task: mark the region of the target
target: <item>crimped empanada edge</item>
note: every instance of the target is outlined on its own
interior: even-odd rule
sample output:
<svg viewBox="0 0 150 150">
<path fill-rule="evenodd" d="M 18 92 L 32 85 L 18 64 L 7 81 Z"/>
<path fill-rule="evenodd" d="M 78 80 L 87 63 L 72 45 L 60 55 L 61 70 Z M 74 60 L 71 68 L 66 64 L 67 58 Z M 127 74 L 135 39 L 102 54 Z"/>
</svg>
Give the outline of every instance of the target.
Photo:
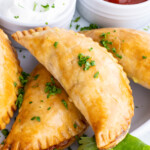
<svg viewBox="0 0 150 150">
<path fill-rule="evenodd" d="M 6 113 L 6 114 L 7 115 L 2 117 L 3 122 L 0 122 L 0 130 L 4 129 L 5 128 L 8 123 L 9 125 L 10 120 L 13 116 L 14 112 L 18 109 L 17 108 L 15 104 L 14 102 L 8 109 Z M 12 51 L 13 54 L 14 52 L 14 56 L 15 56 L 18 67 L 18 70 L 20 74 L 22 70 L 22 68 L 20 66 L 20 61 L 19 61 L 17 53 L 15 49 L 12 45 L 11 42 L 8 37 L 6 33 L 1 29 L 0 30 L 1 33 L 0 34 L 4 34 L 2 35 L 3 37 L 1 38 L 5 38 L 3 39 L 7 40 L 8 44 L 10 47 Z M 16 95 L 16 99 L 15 102 L 17 99 L 17 93 Z"/>
</svg>

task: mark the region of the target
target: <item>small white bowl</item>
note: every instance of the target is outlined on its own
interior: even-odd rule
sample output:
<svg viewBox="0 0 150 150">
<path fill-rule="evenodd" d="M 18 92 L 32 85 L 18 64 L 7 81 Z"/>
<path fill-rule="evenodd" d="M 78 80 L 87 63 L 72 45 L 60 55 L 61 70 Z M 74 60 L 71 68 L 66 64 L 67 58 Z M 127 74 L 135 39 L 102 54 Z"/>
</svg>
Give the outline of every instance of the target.
<svg viewBox="0 0 150 150">
<path fill-rule="evenodd" d="M 77 4 L 77 8 L 79 12 L 84 18 L 90 22 L 98 25 L 102 27 L 117 27 L 134 28 L 138 28 L 144 25 L 150 21 L 150 0 L 147 1 L 142 3 L 130 5 L 124 5 L 111 3 L 103 0 L 78 0 Z"/>
<path fill-rule="evenodd" d="M 15 21 L 13 21 L 0 14 L 0 28 L 1 28 L 7 33 L 9 37 L 12 41 L 14 46 L 18 48 L 24 48 L 22 47 L 11 38 L 11 34 L 17 31 L 27 30 L 32 28 L 39 27 L 47 26 L 43 23 L 34 23 L 34 19 L 33 22 L 25 23 L 19 23 Z M 70 4 L 69 4 L 67 9 L 66 7 L 66 11 L 57 17 L 56 16 L 55 20 L 51 20 L 51 22 L 49 22 L 48 26 L 52 27 L 69 28 L 71 21 L 75 12 L 76 4 L 76 0 L 70 0 Z"/>
</svg>

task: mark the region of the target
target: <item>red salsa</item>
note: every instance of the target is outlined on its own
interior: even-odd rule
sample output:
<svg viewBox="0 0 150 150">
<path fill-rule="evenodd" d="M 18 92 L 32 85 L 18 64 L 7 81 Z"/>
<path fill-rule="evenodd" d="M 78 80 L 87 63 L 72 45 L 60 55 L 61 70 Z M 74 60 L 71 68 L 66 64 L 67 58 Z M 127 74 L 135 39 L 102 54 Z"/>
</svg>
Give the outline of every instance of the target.
<svg viewBox="0 0 150 150">
<path fill-rule="evenodd" d="M 128 5 L 132 4 L 136 4 L 141 3 L 146 1 L 148 0 L 105 0 L 105 1 L 117 4 L 126 4 L 124 5 L 128 4 Z"/>
</svg>

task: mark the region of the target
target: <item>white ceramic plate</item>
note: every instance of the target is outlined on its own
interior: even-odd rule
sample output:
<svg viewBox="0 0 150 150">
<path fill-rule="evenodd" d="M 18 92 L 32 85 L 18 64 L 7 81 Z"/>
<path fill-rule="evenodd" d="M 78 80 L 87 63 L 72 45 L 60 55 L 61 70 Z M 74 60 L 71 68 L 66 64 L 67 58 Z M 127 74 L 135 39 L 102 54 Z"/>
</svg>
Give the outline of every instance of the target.
<svg viewBox="0 0 150 150">
<path fill-rule="evenodd" d="M 135 115 L 133 119 L 130 132 L 133 132 L 131 133 L 145 142 L 145 143 L 150 144 L 150 91 L 141 86 L 136 84 L 131 81 L 131 85 L 133 92 L 134 99 L 135 105 Z M 23 67 L 24 71 L 30 73 L 38 63 L 32 55 L 26 50 L 22 50 L 22 52 L 21 53 L 19 49 L 17 49 L 18 54 L 21 65 Z M 81 27 L 87 26 L 90 24 L 82 18 L 76 23 L 72 23 L 72 29 L 76 31 L 77 31 L 75 28 L 78 23 Z M 91 128 L 89 128 L 86 132 L 87 135 L 89 136 L 93 136 L 94 133 L 93 132 Z M 12 118 L 11 123 L 6 128 L 10 130 L 12 125 L 14 121 L 14 119 L 17 114 L 16 112 L 14 118 Z M 71 146 L 72 148 L 72 150 L 77 150 L 78 145 L 79 144 L 75 143 Z M 0 141 L 1 143 L 4 139 L 3 135 L 0 132 L 1 139 L 0 137 Z M 75 16 L 73 17 L 75 18 L 79 16 L 81 16 L 76 12 Z M 140 29 L 147 28 L 148 28 L 148 25 L 147 25 L 144 27 Z M 25 59 L 24 57 L 25 55 Z"/>
</svg>

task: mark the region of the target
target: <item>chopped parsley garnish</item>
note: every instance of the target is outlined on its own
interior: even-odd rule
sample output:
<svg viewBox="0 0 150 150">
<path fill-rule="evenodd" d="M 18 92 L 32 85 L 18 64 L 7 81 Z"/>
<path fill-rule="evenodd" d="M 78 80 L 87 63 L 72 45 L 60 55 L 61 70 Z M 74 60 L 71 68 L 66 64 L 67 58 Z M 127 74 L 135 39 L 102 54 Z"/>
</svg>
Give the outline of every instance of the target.
<svg viewBox="0 0 150 150">
<path fill-rule="evenodd" d="M 15 81 L 14 84 L 15 88 L 17 85 L 17 83 Z"/>
<path fill-rule="evenodd" d="M 57 48 L 58 44 L 57 40 L 54 44 L 54 47 Z"/>
<path fill-rule="evenodd" d="M 146 56 L 142 56 L 143 59 L 146 59 L 148 57 Z"/>
<path fill-rule="evenodd" d="M 23 94 L 19 94 L 17 98 L 16 105 L 19 109 L 20 108 L 22 104 L 23 100 Z"/>
<path fill-rule="evenodd" d="M 48 25 L 48 22 L 45 22 L 45 25 Z"/>
<path fill-rule="evenodd" d="M 80 16 L 78 17 L 74 20 L 72 21 L 74 22 L 78 22 L 80 20 Z"/>
<path fill-rule="evenodd" d="M 116 53 L 116 48 L 112 48 L 112 52 L 115 53 Z"/>
<path fill-rule="evenodd" d="M 92 51 L 93 50 L 92 46 L 90 49 L 89 47 L 89 51 Z"/>
<path fill-rule="evenodd" d="M 7 137 L 9 133 L 8 129 L 4 129 L 0 132 L 5 136 L 5 139 Z"/>
<path fill-rule="evenodd" d="M 76 30 L 78 30 L 80 26 L 78 23 L 76 26 Z"/>
<path fill-rule="evenodd" d="M 42 99 L 41 102 L 44 102 Z"/>
<path fill-rule="evenodd" d="M 30 101 L 29 104 L 32 104 L 34 102 Z"/>
<path fill-rule="evenodd" d="M 55 8 L 55 4 L 54 4 L 50 7 Z"/>
<path fill-rule="evenodd" d="M 66 101 L 64 100 L 62 100 L 62 104 L 67 108 L 65 109 L 68 109 L 68 105 Z"/>
<path fill-rule="evenodd" d="M 105 33 L 103 33 L 99 36 L 106 38 L 108 37 L 106 36 L 110 34 L 110 32 L 109 32 Z"/>
<path fill-rule="evenodd" d="M 28 76 L 31 76 L 27 73 L 23 72 L 22 71 L 21 76 L 19 76 L 20 81 L 23 86 L 25 86 L 25 84 L 29 81 L 27 80 Z"/>
<path fill-rule="evenodd" d="M 24 54 L 23 56 L 24 60 L 26 57 Z"/>
<path fill-rule="evenodd" d="M 94 78 L 98 78 L 99 74 L 99 72 L 97 72 L 94 74 Z"/>
<path fill-rule="evenodd" d="M 19 52 L 21 53 L 22 51 L 20 48 Z"/>
<path fill-rule="evenodd" d="M 112 45 L 112 42 L 108 41 L 109 40 L 102 39 L 100 42 L 102 46 L 106 48 L 107 50 L 111 50 L 110 49 L 109 45 Z"/>
<path fill-rule="evenodd" d="M 49 106 L 47 110 L 50 110 L 52 108 L 50 107 Z"/>
<path fill-rule="evenodd" d="M 35 2 L 34 1 L 33 11 L 35 11 L 38 4 Z"/>
<path fill-rule="evenodd" d="M 44 8 L 44 11 L 48 11 L 49 9 L 49 4 L 45 5 L 42 5 L 40 6 Z"/>
<path fill-rule="evenodd" d="M 79 30 L 82 31 L 87 30 L 98 29 L 98 25 L 94 24 L 90 24 L 89 26 L 83 27 Z"/>
<path fill-rule="evenodd" d="M 36 121 L 40 122 L 40 117 L 39 116 L 35 116 L 30 119 L 32 120 L 38 120 Z"/>
<path fill-rule="evenodd" d="M 60 94 L 61 93 L 61 89 L 56 87 L 55 82 L 53 78 L 51 78 L 51 82 L 47 82 L 46 85 L 45 89 L 45 93 L 47 93 L 47 98 L 48 98 L 52 95 Z"/>
<path fill-rule="evenodd" d="M 74 128 L 76 129 L 77 128 L 77 124 L 75 122 L 74 124 Z"/>
<path fill-rule="evenodd" d="M 39 76 L 39 74 L 38 74 L 34 76 L 34 80 L 37 80 Z"/>
<path fill-rule="evenodd" d="M 116 54 L 116 57 L 120 58 L 121 60 L 122 58 L 122 56 L 118 54 Z"/>
<path fill-rule="evenodd" d="M 18 19 L 20 17 L 18 16 L 14 16 L 15 19 Z"/>
<path fill-rule="evenodd" d="M 84 71 L 89 70 L 89 69 L 91 66 L 95 66 L 95 61 L 91 60 L 89 63 L 90 56 L 84 56 L 81 52 L 78 56 L 78 64 L 81 68 L 83 65 L 83 69 Z"/>
<path fill-rule="evenodd" d="M 100 44 L 104 47 L 109 51 L 110 50 L 112 50 L 113 53 L 115 53 L 115 56 L 121 59 L 122 59 L 122 56 L 117 53 L 116 52 L 116 48 L 114 48 L 110 49 L 110 45 L 112 45 L 112 42 L 107 40 L 107 38 L 106 40 L 107 36 L 111 33 L 110 32 L 104 33 L 103 33 L 99 36 L 104 38 L 100 41 Z M 114 31 L 116 32 L 115 29 Z"/>
<path fill-rule="evenodd" d="M 112 31 L 115 32 L 116 32 L 116 30 Z"/>
<path fill-rule="evenodd" d="M 24 92 L 24 88 L 19 88 L 18 91 L 18 96 L 16 101 L 16 105 L 18 108 L 18 110 L 21 106 L 23 101 Z M 23 87 L 25 86 L 25 84 L 29 81 L 27 79 L 29 75 L 28 73 L 23 72 L 22 72 L 20 77 L 19 75 L 19 79 Z"/>
</svg>

